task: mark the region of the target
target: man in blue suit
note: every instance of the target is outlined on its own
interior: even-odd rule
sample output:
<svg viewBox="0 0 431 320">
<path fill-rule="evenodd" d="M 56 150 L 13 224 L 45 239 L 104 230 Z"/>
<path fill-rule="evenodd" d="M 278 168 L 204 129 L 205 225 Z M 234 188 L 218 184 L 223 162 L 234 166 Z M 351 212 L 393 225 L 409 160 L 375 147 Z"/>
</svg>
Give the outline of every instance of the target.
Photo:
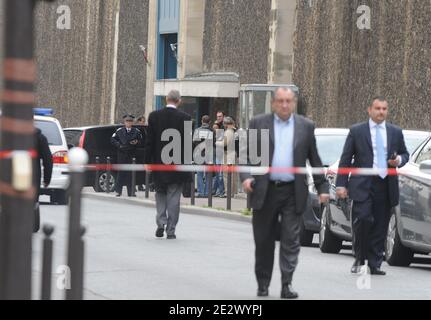
<svg viewBox="0 0 431 320">
<path fill-rule="evenodd" d="M 388 111 L 388 101 L 382 97 L 376 97 L 368 109 L 369 121 L 355 125 L 351 128 L 345 144 L 343 153 L 341 157 L 339 167 L 370 168 L 378 169 L 379 174 L 375 176 L 347 175 L 339 175 L 337 179 L 337 196 L 343 200 L 349 196 L 353 201 L 352 215 L 353 229 L 353 244 L 355 251 L 355 261 L 351 269 L 351 273 L 359 273 L 367 260 L 371 275 L 385 275 L 386 273 L 380 269 L 383 261 L 384 249 L 384 242 L 386 238 L 391 209 L 399 204 L 399 188 L 397 176 L 388 176 L 387 168 L 397 168 L 402 167 L 409 161 L 409 154 L 406 147 L 402 130 L 398 127 L 386 122 Z"/>
</svg>

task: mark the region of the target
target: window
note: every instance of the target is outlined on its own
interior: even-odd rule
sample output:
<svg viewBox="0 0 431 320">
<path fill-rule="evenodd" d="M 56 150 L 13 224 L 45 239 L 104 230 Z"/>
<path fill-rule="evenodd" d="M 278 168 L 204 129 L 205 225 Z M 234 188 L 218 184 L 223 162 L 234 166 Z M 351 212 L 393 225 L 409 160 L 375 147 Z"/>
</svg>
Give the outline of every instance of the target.
<svg viewBox="0 0 431 320">
<path fill-rule="evenodd" d="M 49 146 L 50 145 L 63 145 L 62 136 L 61 138 L 60 130 L 55 122 L 43 121 L 35 121 L 35 127 L 39 128 L 42 132 L 43 135 L 47 138 Z"/>
<path fill-rule="evenodd" d="M 416 163 L 419 164 L 423 162 L 424 161 L 431 160 L 431 140 L 428 141 L 428 142 L 420 153 L 416 160 Z"/>
<path fill-rule="evenodd" d="M 158 29 L 157 60 L 157 79 L 177 79 L 177 65 L 178 43 L 179 19 L 180 0 L 158 0 Z"/>
</svg>

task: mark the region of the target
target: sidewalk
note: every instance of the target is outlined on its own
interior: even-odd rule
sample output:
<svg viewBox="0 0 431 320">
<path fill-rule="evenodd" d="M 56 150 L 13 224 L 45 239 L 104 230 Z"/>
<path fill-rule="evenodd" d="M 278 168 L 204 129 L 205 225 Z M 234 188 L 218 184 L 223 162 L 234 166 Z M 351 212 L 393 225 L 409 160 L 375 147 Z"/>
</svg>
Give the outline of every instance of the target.
<svg viewBox="0 0 431 320">
<path fill-rule="evenodd" d="M 181 208 L 182 212 L 193 214 L 198 214 L 208 216 L 215 216 L 227 218 L 235 220 L 246 221 L 250 221 L 251 217 L 251 212 L 246 209 L 247 205 L 246 194 L 238 194 L 231 201 L 231 211 L 226 211 L 227 202 L 227 198 L 221 198 L 213 197 L 213 207 L 208 208 L 208 198 L 196 198 L 194 207 L 191 204 L 191 198 L 181 198 Z M 136 191 L 136 197 L 127 197 L 127 193 L 124 189 L 122 197 L 116 197 L 114 193 L 106 194 L 108 193 L 96 193 L 91 186 L 83 189 L 83 196 L 88 198 L 97 199 L 104 199 L 112 201 L 121 202 L 132 204 L 139 204 L 151 207 L 155 207 L 155 193 L 150 191 L 149 199 L 145 199 L 145 192 Z"/>
</svg>

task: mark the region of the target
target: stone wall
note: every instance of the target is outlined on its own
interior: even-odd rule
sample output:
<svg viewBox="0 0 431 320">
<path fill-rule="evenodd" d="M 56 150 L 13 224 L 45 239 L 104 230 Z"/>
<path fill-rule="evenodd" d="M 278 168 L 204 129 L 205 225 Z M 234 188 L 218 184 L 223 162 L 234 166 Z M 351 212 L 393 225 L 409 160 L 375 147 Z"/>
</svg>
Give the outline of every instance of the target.
<svg viewBox="0 0 431 320">
<path fill-rule="evenodd" d="M 139 45 L 145 45 L 147 41 L 147 29 L 148 1 L 142 0 L 59 0 L 52 3 L 39 2 L 36 8 L 36 54 L 38 66 L 38 104 L 55 108 L 55 115 L 62 123 L 64 127 L 118 122 L 123 114 L 127 112 L 138 114 L 144 113 L 145 89 L 145 71 L 142 54 L 139 50 Z M 64 3 L 71 8 L 71 30 L 58 30 L 57 25 L 58 14 L 56 9 Z M 118 28 L 115 26 L 118 14 Z"/>
<path fill-rule="evenodd" d="M 117 76 L 117 83 L 116 120 L 120 119 L 126 113 L 131 113 L 137 116 L 145 114 L 146 80 L 146 67 L 142 51 L 139 48 L 140 45 L 147 47 L 148 35 L 148 20 L 149 0 L 123 0 L 121 4 L 119 22 L 120 22 L 119 35 L 118 61 Z"/>
<path fill-rule="evenodd" d="M 366 109 L 371 98 L 376 95 L 383 95 L 389 98 L 391 110 L 391 121 L 405 128 L 430 129 L 431 81 L 431 2 L 423 0 L 384 0 L 380 1 L 362 0 L 318 0 L 308 1 L 298 0 L 294 68 L 294 81 L 302 90 L 307 107 L 307 113 L 321 126 L 347 126 L 367 118 Z M 357 21 L 361 14 L 356 13 L 358 7 L 364 4 L 371 8 L 371 30 L 360 30 L 357 26 Z"/>
<path fill-rule="evenodd" d="M 206 1 L 204 34 L 203 39 L 203 53 L 204 71 L 209 72 L 236 72 L 240 74 L 240 79 L 241 83 L 267 83 L 267 77 L 268 55 L 269 35 L 269 30 L 271 7 L 271 0 L 237 0 L 233 1 L 219 0 Z"/>
</svg>

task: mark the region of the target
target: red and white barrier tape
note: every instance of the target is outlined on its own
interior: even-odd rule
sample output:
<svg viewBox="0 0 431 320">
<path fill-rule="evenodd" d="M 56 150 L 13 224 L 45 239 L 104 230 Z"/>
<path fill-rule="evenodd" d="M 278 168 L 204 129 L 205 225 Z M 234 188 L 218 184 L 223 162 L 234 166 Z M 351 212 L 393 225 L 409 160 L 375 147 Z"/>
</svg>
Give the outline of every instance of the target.
<svg viewBox="0 0 431 320">
<path fill-rule="evenodd" d="M 38 156 L 38 154 L 36 150 L 4 150 L 0 151 L 0 160 L 3 159 L 11 159 L 13 156 L 15 152 L 27 152 L 29 153 L 31 158 L 37 158 Z"/>
<path fill-rule="evenodd" d="M 246 166 L 208 165 L 210 166 L 200 165 L 152 165 L 130 164 L 114 164 L 110 165 L 104 164 L 93 164 L 85 166 L 86 170 L 94 171 L 109 171 L 142 171 L 165 172 L 221 172 L 244 173 L 249 173 L 253 175 L 261 175 L 271 173 L 281 173 L 323 175 L 328 174 L 351 175 L 372 176 L 376 176 L 380 175 L 382 171 L 387 171 L 387 176 L 408 175 L 417 175 L 417 172 L 412 170 L 390 168 L 386 169 L 360 168 L 342 168 L 334 169 L 326 168 L 298 167 L 282 167 L 268 167 Z M 423 173 L 431 174 L 431 172 L 425 172 Z"/>
</svg>

